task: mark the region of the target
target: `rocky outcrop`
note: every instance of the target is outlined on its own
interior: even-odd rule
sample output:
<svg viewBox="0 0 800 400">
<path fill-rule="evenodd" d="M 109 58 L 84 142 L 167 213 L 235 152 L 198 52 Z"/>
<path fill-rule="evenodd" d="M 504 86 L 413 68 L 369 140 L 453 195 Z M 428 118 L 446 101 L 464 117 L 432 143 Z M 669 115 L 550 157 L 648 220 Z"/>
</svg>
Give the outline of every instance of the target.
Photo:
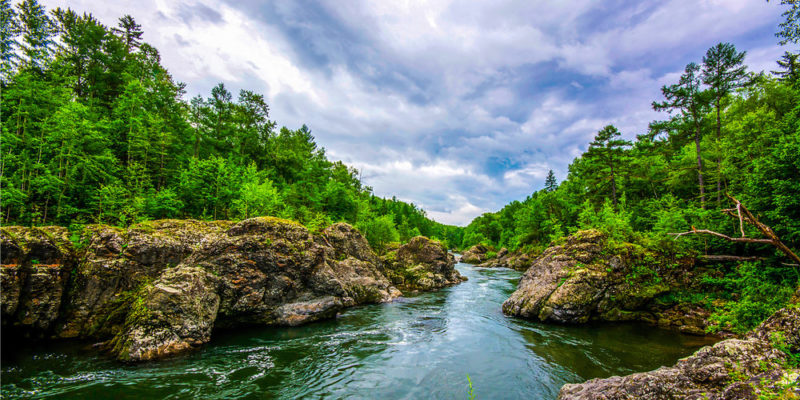
<svg viewBox="0 0 800 400">
<path fill-rule="evenodd" d="M 53 327 L 58 317 L 67 281 L 70 274 L 70 267 L 75 263 L 75 258 L 67 229 L 59 227 L 45 229 L 35 228 L 5 227 L 0 229 L 0 240 L 2 244 L 0 251 L 1 260 L 0 273 L 0 301 L 2 305 L 2 319 L 5 326 L 11 319 L 18 327 L 39 336 Z"/>
<path fill-rule="evenodd" d="M 779 310 L 752 332 L 741 339 L 728 339 L 698 350 L 694 355 L 680 360 L 673 367 L 663 367 L 654 371 L 604 379 L 594 379 L 581 384 L 568 384 L 563 386 L 559 395 L 559 400 L 666 399 L 752 400 L 761 399 L 787 399 L 800 397 L 800 327 L 800 308 L 795 306 Z"/>
<path fill-rule="evenodd" d="M 103 346 L 120 360 L 133 361 L 154 359 L 182 352 L 209 341 L 214 329 L 256 325 L 298 325 L 335 316 L 344 308 L 355 305 L 390 301 L 402 294 L 384 274 L 385 270 L 413 271 L 418 279 L 403 281 L 405 288 L 432 289 L 461 281 L 452 260 L 437 242 L 420 237 L 397 250 L 396 268 L 385 269 L 382 261 L 359 232 L 346 224 L 334 224 L 315 236 L 299 223 L 273 218 L 253 218 L 236 223 L 221 221 L 166 220 L 149 222 L 122 229 L 98 225 L 88 227 L 81 233 L 71 233 L 60 227 L 29 228 L 13 227 L 0 229 L 2 264 L 0 271 L 2 287 L 2 320 L 5 331 L 55 338 L 91 338 L 104 341 Z"/>
<path fill-rule="evenodd" d="M 487 247 L 481 244 L 478 244 L 473 246 L 466 251 L 461 254 L 460 262 L 468 263 L 473 264 L 479 264 L 486 261 L 486 256 L 489 251 Z"/>
<path fill-rule="evenodd" d="M 615 321 L 643 321 L 677 328 L 688 333 L 704 334 L 707 314 L 695 308 L 682 309 L 683 305 L 671 306 L 658 303 L 655 298 L 677 288 L 686 289 L 695 282 L 689 268 L 681 267 L 681 260 L 668 260 L 657 254 L 630 243 L 609 243 L 605 235 L 599 231 L 589 230 L 579 232 L 567 238 L 560 244 L 552 246 L 535 259 L 521 279 L 517 289 L 503 305 L 503 312 L 509 315 L 544 321 L 563 323 L 584 323 L 592 320 Z"/>
<path fill-rule="evenodd" d="M 384 271 L 394 284 L 403 290 L 418 291 L 428 291 L 456 284 L 465 280 L 454 267 L 455 263 L 454 255 L 448 253 L 446 248 L 442 243 L 420 236 L 411 239 L 407 244 L 400 246 L 397 250 L 389 252 L 384 258 L 385 264 Z"/>
<path fill-rule="evenodd" d="M 520 271 L 526 271 L 531 265 L 535 257 L 533 257 L 529 254 L 524 252 L 509 252 L 505 247 L 498 252 L 496 257 L 485 261 L 477 265 L 478 267 L 487 268 L 508 268 Z"/>
</svg>

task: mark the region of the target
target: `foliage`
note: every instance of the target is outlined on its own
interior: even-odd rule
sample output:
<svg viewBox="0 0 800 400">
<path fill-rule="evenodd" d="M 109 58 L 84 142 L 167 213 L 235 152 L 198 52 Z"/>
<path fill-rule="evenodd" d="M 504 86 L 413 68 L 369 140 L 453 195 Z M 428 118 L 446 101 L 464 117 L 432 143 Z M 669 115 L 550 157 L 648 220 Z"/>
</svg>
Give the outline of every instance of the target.
<svg viewBox="0 0 800 400">
<path fill-rule="evenodd" d="M 736 267 L 735 271 L 721 278 L 705 278 L 705 283 L 713 285 L 728 296 L 727 301 L 712 314 L 711 320 L 714 324 L 711 328 L 712 332 L 723 329 L 741 333 L 750 330 L 778 309 L 784 306 L 794 293 L 794 289 L 800 282 L 794 268 L 781 265 L 774 265 L 764 262 L 742 262 Z"/>
<path fill-rule="evenodd" d="M 329 161 L 307 126 L 298 129 L 280 128 L 269 117 L 269 108 L 262 95 L 245 89 L 234 95 L 220 82 L 208 96 L 184 100 L 185 85 L 175 82 L 160 62 L 159 51 L 143 41 L 141 26 L 129 15 L 122 16 L 117 27 L 102 26 L 92 15 L 59 8 L 48 13 L 36 0 L 26 0 L 13 7 L 8 0 L 0 1 L 2 72 L 2 162 L 0 169 L 2 220 L 5 224 L 42 225 L 96 222 L 123 225 L 159 218 L 238 219 L 268 215 L 294 219 L 317 231 L 338 220 L 370 228 L 371 242 L 381 246 L 385 241 L 406 240 L 419 234 L 461 244 L 461 229 L 436 223 L 414 204 L 376 197 L 360 180 L 358 171 L 342 163 Z"/>
<path fill-rule="evenodd" d="M 606 232 L 613 241 L 633 242 L 675 257 L 702 255 L 756 256 L 765 259 L 756 263 L 728 263 L 703 265 L 716 273 L 704 283 L 708 293 L 685 293 L 677 301 L 693 299 L 712 309 L 716 328 L 743 332 L 753 327 L 775 310 L 783 306 L 798 284 L 797 271 L 781 263 L 788 261 L 769 244 L 739 244 L 708 236 L 673 237 L 667 234 L 705 228 L 735 237 L 741 235 L 738 221 L 721 213 L 721 209 L 729 207 L 724 194 L 729 193 L 744 203 L 792 249 L 800 249 L 800 141 L 800 66 L 794 53 L 786 52 L 771 75 L 746 73 L 745 54 L 729 43 L 720 43 L 707 50 L 701 64 L 690 63 L 676 82 L 662 87 L 663 99 L 653 102 L 654 109 L 668 112 L 664 120 L 651 122 L 647 132 L 639 133 L 634 141 L 621 140 L 622 134 L 612 125 L 602 128 L 583 154 L 570 163 L 567 177 L 556 186 L 554 174 L 549 173 L 543 189 L 535 192 L 522 201 L 513 201 L 498 211 L 477 216 L 464 230 L 460 247 L 466 248 L 479 243 L 492 247 L 526 251 L 541 250 L 558 238 L 581 229 L 593 228 Z M 742 228 L 749 237 L 760 237 L 759 232 L 746 224 Z M 796 31 L 796 18 L 787 21 Z M 792 9 L 796 12 L 798 3 L 791 1 Z"/>
</svg>

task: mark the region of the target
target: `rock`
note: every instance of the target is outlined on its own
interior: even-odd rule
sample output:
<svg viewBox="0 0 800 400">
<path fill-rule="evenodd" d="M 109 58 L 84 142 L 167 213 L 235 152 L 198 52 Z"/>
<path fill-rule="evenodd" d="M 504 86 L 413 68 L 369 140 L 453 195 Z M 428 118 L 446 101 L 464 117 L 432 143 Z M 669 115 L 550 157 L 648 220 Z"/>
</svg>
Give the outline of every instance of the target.
<svg viewBox="0 0 800 400">
<path fill-rule="evenodd" d="M 477 265 L 478 267 L 487 268 L 508 268 L 526 272 L 531 265 L 534 257 L 524 252 L 509 252 L 505 247 L 498 252 L 496 257 L 485 261 Z"/>
<path fill-rule="evenodd" d="M 788 362 L 788 354 L 775 346 L 775 335 L 778 331 L 792 351 L 800 350 L 796 347 L 800 339 L 800 308 L 788 307 L 778 311 L 743 339 L 729 339 L 701 349 L 691 356 L 680 360 L 673 367 L 663 367 L 653 371 L 625 376 L 591 380 L 581 384 L 568 384 L 563 386 L 559 395 L 559 400 L 622 399 L 749 399 L 766 398 L 796 398 L 800 393 L 798 387 L 800 372 Z"/>
<path fill-rule="evenodd" d="M 508 249 L 504 247 L 505 248 L 501 248 L 501 250 L 496 254 L 496 258 L 501 258 L 505 257 L 509 253 Z"/>
<path fill-rule="evenodd" d="M 26 228 L 16 227 L 5 227 L 0 230 L 0 253 L 2 253 L 2 267 L 0 267 L 0 298 L 2 305 L 2 317 L 3 325 L 11 324 L 18 330 L 27 335 L 41 336 L 53 327 L 62 303 L 65 287 L 75 260 L 67 229 L 60 227 Z"/>
<path fill-rule="evenodd" d="M 84 231 L 80 240 L 84 247 L 82 261 L 75 266 L 75 273 L 63 323 L 56 330 L 57 336 L 65 338 L 90 337 L 100 339 L 114 333 L 121 321 L 107 316 L 117 314 L 114 303 L 121 293 L 131 291 L 145 283 L 154 281 L 168 268 L 177 266 L 199 246 L 223 235 L 233 223 L 225 221 L 210 222 L 191 220 L 157 220 L 134 225 L 127 230 L 103 225 L 90 225 Z"/>
<path fill-rule="evenodd" d="M 364 237 L 348 224 L 335 224 L 314 236 L 302 225 L 282 219 L 261 217 L 235 223 L 224 221 L 164 220 L 147 222 L 123 229 L 100 225 L 90 225 L 81 233 L 71 233 L 59 227 L 35 228 L 9 227 L 0 229 L 2 264 L 0 268 L 3 325 L 21 332 L 60 338 L 89 338 L 106 341 L 104 347 L 122 361 L 138 361 L 156 359 L 186 351 L 208 342 L 214 329 L 259 325 L 298 325 L 336 316 L 339 311 L 355 305 L 390 301 L 402 294 L 385 275 L 387 271 L 403 277 L 403 287 L 413 290 L 429 290 L 461 282 L 461 277 L 453 267 L 454 261 L 441 244 L 419 236 L 393 253 L 396 257 L 390 269 L 372 250 Z"/>
<path fill-rule="evenodd" d="M 116 357 L 123 361 L 139 361 L 156 359 L 180 353 L 209 341 L 219 307 L 220 299 L 216 292 L 218 278 L 200 268 L 187 266 L 168 269 L 154 282 L 141 288 L 131 300 L 123 331 L 115 337 L 109 344 Z"/>
<path fill-rule="evenodd" d="M 630 243 L 619 243 L 609 244 L 605 235 L 599 230 L 579 231 L 561 243 L 550 247 L 534 260 L 521 279 L 517 289 L 503 305 L 503 312 L 509 315 L 549 322 L 568 323 L 584 323 L 595 320 L 606 321 L 643 321 L 677 329 L 690 334 L 703 334 L 707 325 L 708 312 L 702 309 L 685 305 L 658 305 L 655 299 L 673 289 L 686 289 L 692 280 L 691 268 L 676 268 L 674 260 L 668 260 L 663 256 Z"/>
<path fill-rule="evenodd" d="M 450 254 L 442 243 L 420 236 L 412 238 L 407 244 L 401 246 L 398 250 L 388 253 L 384 258 L 384 273 L 402 290 L 413 290 L 428 291 L 456 284 L 465 280 L 454 267 L 455 263 L 454 255 Z"/>
<path fill-rule="evenodd" d="M 473 264 L 479 264 L 486 260 L 486 254 L 489 250 L 487 247 L 480 244 L 473 246 L 462 254 L 461 257 L 460 262 L 468 263 Z"/>
</svg>

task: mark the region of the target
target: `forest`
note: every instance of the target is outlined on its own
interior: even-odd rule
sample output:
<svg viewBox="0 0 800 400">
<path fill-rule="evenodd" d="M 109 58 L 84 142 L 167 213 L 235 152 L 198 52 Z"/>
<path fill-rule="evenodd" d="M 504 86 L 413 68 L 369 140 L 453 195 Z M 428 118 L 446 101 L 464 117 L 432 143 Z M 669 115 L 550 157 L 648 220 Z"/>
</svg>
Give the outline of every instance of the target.
<svg viewBox="0 0 800 400">
<path fill-rule="evenodd" d="M 237 219 L 268 215 L 299 221 L 314 232 L 341 220 L 355 225 L 377 250 L 420 234 L 442 240 L 451 248 L 462 249 L 478 244 L 535 254 L 563 236 L 588 227 L 605 231 L 614 239 L 668 252 L 729 260 L 707 265 L 724 275 L 705 279 L 709 292 L 688 300 L 714 307 L 720 328 L 745 331 L 788 301 L 800 280 L 799 267 L 772 245 L 761 241 L 733 241 L 696 232 L 704 229 L 731 237 L 761 238 L 759 229 L 729 215 L 736 199 L 772 230 L 790 250 L 800 248 L 800 66 L 798 54 L 787 50 L 772 71 L 749 71 L 745 53 L 729 43 L 718 43 L 687 66 L 678 80 L 661 88 L 662 96 L 651 104 L 663 116 L 629 141 L 613 124 L 600 128 L 585 152 L 569 165 L 567 177 L 559 183 L 551 170 L 543 188 L 522 201 L 513 201 L 498 212 L 482 214 L 465 228 L 444 225 L 427 218 L 425 211 L 411 203 L 376 196 L 370 187 L 363 184 L 356 169 L 328 158 L 308 127 L 278 127 L 262 94 L 247 90 L 234 94 L 221 82 L 205 97 L 186 98 L 186 84 L 176 82 L 161 63 L 158 50 L 144 42 L 142 28 L 129 14 L 120 18 L 117 26 L 106 27 L 90 14 L 59 8 L 48 11 L 35 0 L 24 0 L 13 7 L 8 0 L 0 0 L 2 107 L 0 182 L 4 225 L 64 225 L 76 230 L 92 222 L 123 226 L 143 221 L 164 218 Z M 797 25 L 798 5 L 792 2 L 778 36 L 782 45 L 797 45 L 800 34 Z"/>
<path fill-rule="evenodd" d="M 687 66 L 677 81 L 661 87 L 662 97 L 653 101 L 652 109 L 663 112 L 663 119 L 651 122 L 648 131 L 637 135 L 634 141 L 626 140 L 614 124 L 600 128 L 586 151 L 569 165 L 567 177 L 559 183 L 551 169 L 543 188 L 521 201 L 513 201 L 498 212 L 482 214 L 464 229 L 461 248 L 481 243 L 496 250 L 503 248 L 536 254 L 559 238 L 581 229 L 595 228 L 607 232 L 614 240 L 633 243 L 678 255 L 690 255 L 710 261 L 706 266 L 724 277 L 705 277 L 707 293 L 693 294 L 687 300 L 712 308 L 718 328 L 745 332 L 788 301 L 800 281 L 800 270 L 797 262 L 766 241 L 761 232 L 735 213 L 743 206 L 753 212 L 753 218 L 771 228 L 788 249 L 800 249 L 800 66 L 797 53 L 786 51 L 772 71 L 748 71 L 745 52 L 728 43 L 718 43 Z M 792 2 L 778 36 L 781 44 L 797 44 L 800 34 L 797 28 L 798 5 Z M 705 235 L 705 230 L 728 236 Z"/>
<path fill-rule="evenodd" d="M 0 189 L 2 193 L 2 222 L 7 225 L 62 225 L 77 229 L 86 224 L 101 223 L 124 226 L 141 221 L 166 218 L 237 219 L 268 215 L 295 220 L 316 231 L 341 220 L 356 225 L 376 248 L 418 235 L 444 239 L 459 229 L 432 222 L 421 208 L 405 202 L 375 196 L 370 187 L 362 184 L 357 170 L 337 161 L 330 161 L 308 127 L 281 128 L 272 120 L 263 95 L 245 89 L 234 95 L 220 82 L 207 97 L 198 96 L 186 101 L 186 85 L 175 81 L 161 63 L 158 50 L 144 42 L 142 28 L 129 14 L 119 19 L 118 26 L 106 27 L 90 14 L 59 8 L 48 11 L 35 0 L 25 0 L 13 7 L 8 0 L 0 1 L 2 72 L 2 160 L 0 164 Z"/>
</svg>

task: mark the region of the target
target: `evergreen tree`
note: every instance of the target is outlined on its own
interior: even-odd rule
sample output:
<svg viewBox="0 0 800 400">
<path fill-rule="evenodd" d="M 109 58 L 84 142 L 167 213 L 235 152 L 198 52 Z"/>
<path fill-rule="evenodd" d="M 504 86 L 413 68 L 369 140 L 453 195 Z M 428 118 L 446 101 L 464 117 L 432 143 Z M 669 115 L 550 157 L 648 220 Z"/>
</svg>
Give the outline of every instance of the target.
<svg viewBox="0 0 800 400">
<path fill-rule="evenodd" d="M 772 73 L 780 77 L 780 79 L 787 81 L 791 84 L 795 84 L 800 81 L 800 63 L 798 60 L 799 54 L 793 53 L 786 51 L 782 57 L 777 63 L 783 70 L 781 71 L 772 71 Z"/>
<path fill-rule="evenodd" d="M 667 101 L 651 103 L 655 111 L 666 110 L 670 112 L 677 110 L 681 113 L 679 122 L 686 126 L 692 134 L 695 144 L 698 180 L 698 184 L 700 195 L 701 208 L 705 208 L 705 189 L 703 175 L 703 167 L 701 147 L 702 129 L 702 120 L 708 108 L 708 92 L 702 89 L 702 77 L 699 73 L 701 67 L 695 63 L 691 63 L 686 66 L 684 73 L 677 84 L 663 86 L 661 90 Z"/>
<path fill-rule="evenodd" d="M 735 46 L 729 43 L 720 43 L 709 49 L 703 59 L 703 82 L 709 86 L 709 94 L 713 101 L 716 114 L 717 176 L 717 205 L 721 205 L 722 185 L 724 180 L 721 169 L 722 158 L 720 145 L 722 133 L 721 112 L 723 99 L 733 90 L 742 86 L 746 75 L 746 68 L 743 64 L 746 52 L 737 52 Z"/>
<path fill-rule="evenodd" d="M 8 0 L 0 0 L 0 79 L 4 87 L 11 76 L 16 65 L 16 56 L 15 51 L 19 44 L 16 39 L 19 33 L 19 28 L 17 20 L 16 13 Z"/>
<path fill-rule="evenodd" d="M 549 192 L 555 191 L 557 189 L 558 185 L 553 170 L 549 170 L 549 171 L 545 181 L 545 190 Z"/>
<path fill-rule="evenodd" d="M 779 44 L 784 45 L 791 43 L 796 43 L 800 42 L 800 1 L 796 0 L 781 0 L 781 5 L 787 5 L 790 7 L 781 15 L 786 19 L 779 25 L 781 30 L 775 35 L 780 38 Z"/>
<path fill-rule="evenodd" d="M 50 60 L 51 47 L 53 43 L 52 37 L 53 33 L 53 25 L 43 6 L 39 4 L 37 0 L 25 0 L 18 4 L 18 26 L 22 35 L 21 49 L 24 56 L 23 60 L 28 67 L 43 71 L 46 65 Z"/>
<path fill-rule="evenodd" d="M 591 176 L 600 176 L 595 180 L 599 183 L 607 180 L 610 186 L 612 203 L 616 207 L 618 203 L 617 188 L 618 175 L 626 163 L 626 159 L 625 152 L 626 148 L 632 145 L 630 141 L 619 139 L 621 133 L 612 125 L 608 125 L 598 132 L 584 156 L 588 168 L 591 172 Z"/>
<path fill-rule="evenodd" d="M 118 20 L 119 22 L 117 27 L 112 28 L 112 32 L 118 35 L 121 39 L 125 46 L 126 52 L 130 53 L 139 48 L 142 44 L 141 40 L 143 33 L 141 29 L 141 25 L 137 24 L 132 16 L 126 14 Z"/>
</svg>

